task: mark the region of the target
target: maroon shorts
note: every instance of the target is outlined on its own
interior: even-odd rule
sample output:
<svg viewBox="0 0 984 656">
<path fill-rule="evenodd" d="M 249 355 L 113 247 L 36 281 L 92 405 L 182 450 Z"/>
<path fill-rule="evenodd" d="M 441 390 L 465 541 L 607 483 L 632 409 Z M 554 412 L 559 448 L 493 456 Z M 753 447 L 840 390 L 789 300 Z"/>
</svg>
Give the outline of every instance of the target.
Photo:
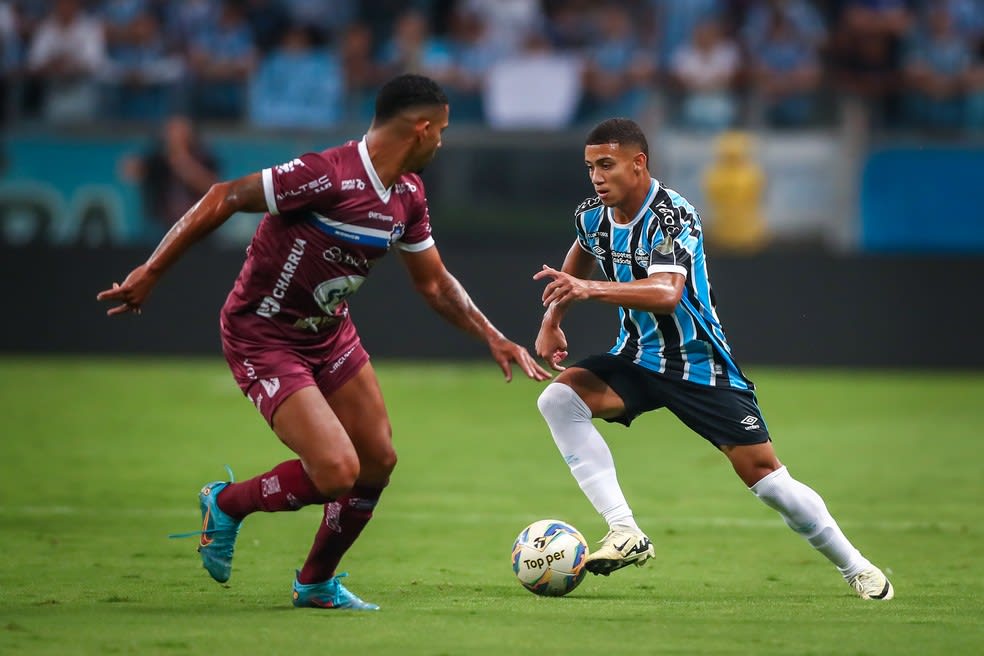
<svg viewBox="0 0 984 656">
<path fill-rule="evenodd" d="M 289 345 L 277 342 L 261 343 L 237 339 L 224 330 L 222 336 L 223 352 L 238 385 L 272 427 L 274 412 L 286 398 L 301 388 L 315 385 L 326 397 L 337 390 L 349 380 L 368 362 L 369 358 L 350 319 L 346 319 L 326 340 L 315 347 Z"/>
</svg>

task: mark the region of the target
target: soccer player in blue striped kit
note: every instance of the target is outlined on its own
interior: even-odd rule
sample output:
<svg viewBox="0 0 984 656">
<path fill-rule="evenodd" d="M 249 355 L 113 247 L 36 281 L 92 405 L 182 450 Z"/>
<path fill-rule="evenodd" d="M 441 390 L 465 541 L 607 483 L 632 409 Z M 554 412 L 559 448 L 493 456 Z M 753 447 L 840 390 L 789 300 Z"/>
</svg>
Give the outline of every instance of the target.
<svg viewBox="0 0 984 656">
<path fill-rule="evenodd" d="M 611 451 L 591 418 L 628 425 L 641 413 L 664 407 L 723 452 L 753 494 L 779 513 L 788 526 L 832 562 L 854 591 L 863 599 L 888 600 L 895 594 L 889 579 L 848 541 L 816 492 L 794 478 L 778 460 L 750 380 L 742 373 L 732 355 L 717 314 L 707 273 L 700 216 L 687 200 L 652 177 L 648 169 L 648 141 L 639 126 L 630 119 L 612 118 L 597 125 L 586 138 L 584 159 L 596 193 L 575 210 L 576 238 L 560 270 L 545 266 L 533 278 L 548 281 L 542 297 L 546 310 L 536 342 L 536 353 L 560 373 L 538 398 L 538 406 L 566 463 L 588 499 L 611 529 L 584 565 L 592 573 L 606 575 L 630 564 L 640 566 L 655 555 L 653 544 L 637 524 L 619 485 Z M 592 355 L 565 369 L 560 363 L 567 357 L 568 342 L 559 324 L 571 304 L 589 299 L 618 307 L 621 331 L 609 353 Z M 604 271 L 605 282 L 589 279 L 596 264 Z"/>
</svg>

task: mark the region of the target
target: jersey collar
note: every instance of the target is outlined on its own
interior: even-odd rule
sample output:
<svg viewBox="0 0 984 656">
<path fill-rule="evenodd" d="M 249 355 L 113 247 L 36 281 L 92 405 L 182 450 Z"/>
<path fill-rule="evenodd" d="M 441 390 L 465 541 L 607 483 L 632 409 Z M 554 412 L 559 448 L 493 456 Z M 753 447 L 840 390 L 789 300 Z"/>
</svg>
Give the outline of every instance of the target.
<svg viewBox="0 0 984 656">
<path fill-rule="evenodd" d="M 374 167 L 368 152 L 367 137 L 364 135 L 362 139 L 358 144 L 358 152 L 365 170 L 375 191 L 383 203 L 388 203 L 392 191 L 392 187 L 388 188 L 384 187 Z"/>
<path fill-rule="evenodd" d="M 614 221 L 614 208 L 606 208 L 609 221 L 612 226 L 618 228 L 631 228 L 645 215 L 654 199 L 659 189 L 659 182 L 652 177 L 649 191 L 642 205 L 637 213 L 629 223 L 625 224 L 620 224 Z"/>
</svg>

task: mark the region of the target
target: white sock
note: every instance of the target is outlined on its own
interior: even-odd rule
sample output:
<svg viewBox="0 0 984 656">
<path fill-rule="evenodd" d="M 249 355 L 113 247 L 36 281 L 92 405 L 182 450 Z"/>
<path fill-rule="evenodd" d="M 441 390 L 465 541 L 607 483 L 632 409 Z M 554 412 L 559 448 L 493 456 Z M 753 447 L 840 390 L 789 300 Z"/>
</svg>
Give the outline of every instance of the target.
<svg viewBox="0 0 984 656">
<path fill-rule="evenodd" d="M 764 503 L 778 512 L 789 527 L 802 536 L 816 549 L 829 559 L 845 578 L 850 578 L 871 565 L 846 538 L 828 511 L 822 499 L 814 490 L 792 478 L 784 466 L 759 480 L 750 490 Z"/>
<path fill-rule="evenodd" d="M 607 443 L 592 423 L 590 409 L 571 387 L 561 383 L 550 383 L 538 398 L 538 408 L 546 421 L 557 446 L 586 497 L 612 529 L 625 528 L 640 531 L 618 483 L 613 459 Z"/>
</svg>

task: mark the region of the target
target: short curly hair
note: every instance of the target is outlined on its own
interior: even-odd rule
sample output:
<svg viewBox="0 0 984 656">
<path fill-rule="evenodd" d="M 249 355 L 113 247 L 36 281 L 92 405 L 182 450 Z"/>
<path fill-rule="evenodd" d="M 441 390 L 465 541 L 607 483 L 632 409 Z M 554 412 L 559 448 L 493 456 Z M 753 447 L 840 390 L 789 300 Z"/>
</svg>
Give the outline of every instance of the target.
<svg viewBox="0 0 984 656">
<path fill-rule="evenodd" d="M 648 160 L 649 156 L 648 142 L 644 133 L 636 122 L 627 118 L 610 118 L 600 123 L 593 128 L 586 137 L 585 145 L 599 145 L 613 143 L 617 143 L 621 145 L 637 145 Z"/>
<path fill-rule="evenodd" d="M 404 74 L 391 79 L 383 85 L 376 96 L 374 120 L 378 123 L 385 122 L 404 110 L 413 107 L 443 105 L 448 105 L 447 96 L 441 87 L 433 80 L 425 76 L 413 74 Z"/>
</svg>

